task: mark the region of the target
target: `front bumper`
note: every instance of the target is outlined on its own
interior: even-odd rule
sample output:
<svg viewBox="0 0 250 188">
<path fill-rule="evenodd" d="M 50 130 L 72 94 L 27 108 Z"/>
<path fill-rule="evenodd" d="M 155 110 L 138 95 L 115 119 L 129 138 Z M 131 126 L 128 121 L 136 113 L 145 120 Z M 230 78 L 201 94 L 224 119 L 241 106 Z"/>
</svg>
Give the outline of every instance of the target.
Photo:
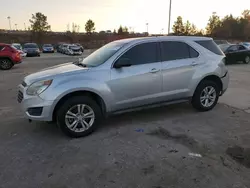
<svg viewBox="0 0 250 188">
<path fill-rule="evenodd" d="M 53 117 L 54 101 L 50 101 L 44 100 L 40 97 L 38 96 L 32 96 L 26 95 L 26 89 L 23 85 L 19 85 L 18 100 L 18 101 L 21 105 L 21 109 L 27 119 L 39 121 L 52 121 Z M 37 116 L 32 115 L 27 111 L 32 108 L 42 108 L 42 113 Z"/>
<path fill-rule="evenodd" d="M 222 85 L 222 90 L 220 95 L 223 95 L 226 91 L 228 87 L 229 83 L 229 72 L 227 71 L 225 75 L 221 77 Z"/>
</svg>

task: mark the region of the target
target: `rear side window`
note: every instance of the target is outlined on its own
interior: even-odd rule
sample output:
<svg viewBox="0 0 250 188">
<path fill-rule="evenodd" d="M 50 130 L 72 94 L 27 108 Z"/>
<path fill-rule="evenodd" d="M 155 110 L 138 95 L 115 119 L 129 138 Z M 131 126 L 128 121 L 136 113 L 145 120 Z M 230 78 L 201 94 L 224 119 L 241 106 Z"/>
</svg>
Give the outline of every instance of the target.
<svg viewBox="0 0 250 188">
<path fill-rule="evenodd" d="M 124 54 L 123 54 L 121 58 L 126 58 L 130 59 L 132 64 L 135 65 L 145 64 L 159 62 L 157 46 L 158 46 L 158 43 L 154 42 L 150 42 L 152 43 L 147 43 L 139 44 L 133 47 Z"/>
<path fill-rule="evenodd" d="M 208 50 L 218 55 L 224 55 L 223 53 L 217 45 L 213 40 L 202 40 L 200 41 L 194 41 L 197 43 Z"/>
<path fill-rule="evenodd" d="M 0 46 L 0 52 L 4 47 L 5 46 Z"/>
<path fill-rule="evenodd" d="M 199 56 L 199 53 L 191 47 L 185 43 L 181 42 L 173 41 L 167 41 L 165 42 L 161 42 L 161 47 L 162 61 L 166 61 L 177 60 L 181 59 L 194 58 Z"/>
</svg>

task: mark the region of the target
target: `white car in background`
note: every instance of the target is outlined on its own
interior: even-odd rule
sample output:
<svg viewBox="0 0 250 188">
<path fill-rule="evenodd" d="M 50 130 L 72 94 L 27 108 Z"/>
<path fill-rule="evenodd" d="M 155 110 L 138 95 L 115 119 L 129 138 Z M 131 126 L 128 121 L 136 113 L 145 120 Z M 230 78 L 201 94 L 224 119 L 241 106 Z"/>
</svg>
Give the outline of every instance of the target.
<svg viewBox="0 0 250 188">
<path fill-rule="evenodd" d="M 23 52 L 23 50 L 21 44 L 17 43 L 13 43 L 10 45 L 19 51 L 21 56 L 24 57 L 26 57 L 27 53 Z"/>
<path fill-rule="evenodd" d="M 64 49 L 65 54 L 68 55 L 81 55 L 83 53 L 80 47 L 76 45 L 72 45 L 71 44 L 67 45 Z"/>
</svg>

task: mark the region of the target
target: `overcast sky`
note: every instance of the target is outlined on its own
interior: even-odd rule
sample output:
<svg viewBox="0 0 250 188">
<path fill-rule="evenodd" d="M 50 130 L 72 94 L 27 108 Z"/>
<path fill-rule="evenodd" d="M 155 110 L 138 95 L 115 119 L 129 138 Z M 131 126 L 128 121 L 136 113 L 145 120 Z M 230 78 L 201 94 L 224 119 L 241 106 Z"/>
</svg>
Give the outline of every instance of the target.
<svg viewBox="0 0 250 188">
<path fill-rule="evenodd" d="M 8 29 L 9 27 L 7 17 L 11 16 L 12 27 L 17 24 L 18 29 L 24 29 L 24 22 L 28 27 L 32 13 L 41 12 L 48 17 L 48 21 L 51 26 L 53 31 L 65 31 L 67 28 L 67 24 L 71 24 L 74 22 L 80 25 L 80 31 L 84 31 L 84 26 L 87 19 L 92 19 L 96 24 L 96 31 L 111 29 L 109 30 L 117 29 L 121 25 L 133 28 L 136 31 L 142 32 L 146 30 L 146 23 L 149 22 L 149 33 L 160 33 L 162 29 L 167 33 L 168 21 L 169 0 L 70 0 L 0 0 L 1 7 L 0 22 L 0 28 Z M 220 16 L 224 16 L 231 13 L 235 16 L 239 16 L 244 9 L 250 8 L 250 0 L 172 0 L 172 17 L 171 26 L 178 15 L 183 17 L 184 21 L 188 20 L 195 24 L 200 29 L 205 27 L 212 12 L 216 12 Z"/>
</svg>

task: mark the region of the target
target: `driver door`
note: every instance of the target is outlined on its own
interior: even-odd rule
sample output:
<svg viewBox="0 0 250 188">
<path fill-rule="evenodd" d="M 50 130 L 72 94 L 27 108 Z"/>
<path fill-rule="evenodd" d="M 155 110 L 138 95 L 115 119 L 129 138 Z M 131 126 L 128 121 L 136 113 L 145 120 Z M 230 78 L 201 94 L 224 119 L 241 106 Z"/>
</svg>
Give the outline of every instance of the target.
<svg viewBox="0 0 250 188">
<path fill-rule="evenodd" d="M 154 103 L 159 102 L 159 95 L 162 89 L 162 83 L 161 64 L 159 54 L 159 42 L 148 42 L 135 45 L 124 53 L 116 62 L 121 58 L 128 59 L 132 65 L 128 67 L 114 68 L 111 69 L 111 79 L 108 84 L 111 91 L 113 95 L 114 100 L 114 104 L 113 111 L 128 109 Z"/>
</svg>

